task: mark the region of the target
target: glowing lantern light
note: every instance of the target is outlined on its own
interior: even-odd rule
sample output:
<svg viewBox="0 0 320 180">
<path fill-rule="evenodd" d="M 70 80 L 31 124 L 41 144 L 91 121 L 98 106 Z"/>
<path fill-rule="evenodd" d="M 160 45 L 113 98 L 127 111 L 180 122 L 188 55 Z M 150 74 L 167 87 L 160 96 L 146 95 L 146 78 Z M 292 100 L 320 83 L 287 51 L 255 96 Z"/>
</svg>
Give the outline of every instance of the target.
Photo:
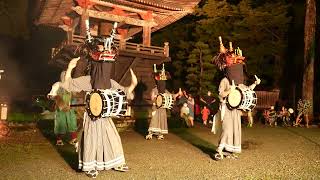
<svg viewBox="0 0 320 180">
<path fill-rule="evenodd" d="M 3 120 L 7 120 L 8 113 L 8 109 L 7 104 L 1 104 L 1 108 L 0 119 Z"/>
<path fill-rule="evenodd" d="M 1 73 L 5 72 L 3 71 L 5 70 L 0 70 L 0 80 L 1 78 Z"/>
</svg>

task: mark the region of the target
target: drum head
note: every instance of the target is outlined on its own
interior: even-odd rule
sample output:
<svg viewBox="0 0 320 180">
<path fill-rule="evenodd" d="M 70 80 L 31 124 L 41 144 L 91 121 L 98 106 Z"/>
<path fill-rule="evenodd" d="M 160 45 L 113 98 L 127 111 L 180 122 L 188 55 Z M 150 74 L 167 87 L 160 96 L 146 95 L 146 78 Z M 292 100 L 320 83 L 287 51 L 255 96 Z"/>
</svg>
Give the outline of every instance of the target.
<svg viewBox="0 0 320 180">
<path fill-rule="evenodd" d="M 156 105 L 159 109 L 162 105 L 163 99 L 163 96 L 159 94 L 156 98 Z"/>
<path fill-rule="evenodd" d="M 99 93 L 95 92 L 90 95 L 89 103 L 89 107 L 92 115 L 97 117 L 101 115 L 103 108 L 103 103 L 102 105 L 103 100 Z"/>
<path fill-rule="evenodd" d="M 242 99 L 242 95 L 241 90 L 240 90 L 236 88 L 236 89 L 231 91 L 227 98 L 227 102 L 229 103 L 227 103 L 230 107 L 231 108 L 237 108 L 241 103 Z"/>
</svg>

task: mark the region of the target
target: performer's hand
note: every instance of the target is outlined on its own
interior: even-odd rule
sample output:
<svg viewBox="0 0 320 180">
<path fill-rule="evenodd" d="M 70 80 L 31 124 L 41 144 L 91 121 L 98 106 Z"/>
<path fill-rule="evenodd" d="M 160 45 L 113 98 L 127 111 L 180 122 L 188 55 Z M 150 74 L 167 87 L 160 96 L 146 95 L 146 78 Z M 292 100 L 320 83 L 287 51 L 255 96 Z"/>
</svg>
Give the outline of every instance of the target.
<svg viewBox="0 0 320 180">
<path fill-rule="evenodd" d="M 179 88 L 179 92 L 178 92 L 181 97 L 183 94 L 182 90 L 180 89 L 182 88 Z"/>
<path fill-rule="evenodd" d="M 51 90 L 47 96 L 50 100 L 51 99 L 56 96 L 57 96 L 58 89 L 60 88 L 60 82 L 57 82 L 53 84 Z"/>
<path fill-rule="evenodd" d="M 76 67 L 78 60 L 80 60 L 80 57 L 76 58 L 74 58 L 69 62 L 68 69 L 72 69 Z"/>
<path fill-rule="evenodd" d="M 151 115 L 152 114 L 153 117 L 156 113 L 156 111 L 152 111 Z"/>
<path fill-rule="evenodd" d="M 128 93 L 129 95 L 132 94 L 133 90 L 134 90 L 138 83 L 138 81 L 136 76 L 132 69 L 130 67 L 131 79 L 131 83 L 129 87 L 128 88 Z M 131 99 L 133 99 L 133 97 L 128 98 Z"/>
<path fill-rule="evenodd" d="M 180 97 L 184 94 L 183 93 L 181 89 L 180 87 L 178 93 L 174 94 L 173 97 L 175 101 L 178 96 Z"/>
<path fill-rule="evenodd" d="M 136 86 L 138 83 L 137 77 L 136 76 L 132 69 L 130 67 L 130 71 L 132 78 L 132 82 L 131 83 Z"/>
<path fill-rule="evenodd" d="M 258 85 L 262 82 L 261 81 L 256 75 L 254 75 L 255 79 L 256 79 L 255 84 Z"/>
</svg>

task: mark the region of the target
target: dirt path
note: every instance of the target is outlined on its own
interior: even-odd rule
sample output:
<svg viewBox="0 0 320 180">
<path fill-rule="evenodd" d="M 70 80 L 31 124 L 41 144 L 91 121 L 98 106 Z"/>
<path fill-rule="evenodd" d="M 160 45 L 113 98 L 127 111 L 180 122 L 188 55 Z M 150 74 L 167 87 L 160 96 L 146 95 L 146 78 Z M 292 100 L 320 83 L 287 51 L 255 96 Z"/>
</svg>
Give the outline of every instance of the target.
<svg viewBox="0 0 320 180">
<path fill-rule="evenodd" d="M 170 179 L 174 180 L 179 179 L 320 179 L 320 129 L 316 128 L 304 129 L 306 128 L 274 128 L 262 126 L 258 126 L 251 128 L 243 128 L 243 152 L 238 160 L 226 159 L 222 161 L 216 161 L 211 158 L 219 136 L 211 133 L 209 128 L 199 125 L 195 128 L 189 129 L 181 129 L 169 130 L 170 134 L 163 141 L 155 140 L 148 141 L 140 134 L 132 130 L 121 133 L 125 155 L 130 171 L 126 173 L 122 173 L 113 171 L 104 171 L 100 173 L 98 179 Z M 31 129 L 23 131 L 17 132 L 11 134 L 10 138 L 2 138 L 0 141 L 0 165 L 1 179 L 88 179 L 84 174 L 75 170 L 77 165 L 77 155 L 69 144 L 61 148 L 52 145 L 53 141 L 50 137 L 45 138 L 38 129 Z"/>
</svg>

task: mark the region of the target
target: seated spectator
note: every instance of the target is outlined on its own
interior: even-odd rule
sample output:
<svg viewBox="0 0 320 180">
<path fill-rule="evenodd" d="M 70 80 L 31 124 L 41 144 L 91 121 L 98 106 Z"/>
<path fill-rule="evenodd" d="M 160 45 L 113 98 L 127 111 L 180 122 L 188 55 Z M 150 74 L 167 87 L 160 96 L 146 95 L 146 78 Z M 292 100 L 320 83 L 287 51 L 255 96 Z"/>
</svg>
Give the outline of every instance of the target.
<svg viewBox="0 0 320 180">
<path fill-rule="evenodd" d="M 181 108 L 180 113 L 180 117 L 184 119 L 185 122 L 188 127 L 193 127 L 194 123 L 193 122 L 193 118 L 194 117 L 190 116 L 190 110 L 187 103 L 184 103 L 182 107 Z"/>
<path fill-rule="evenodd" d="M 271 126 L 273 125 L 277 126 L 277 115 L 275 109 L 274 111 L 274 106 L 271 106 L 270 109 L 266 110 L 265 109 L 263 115 L 267 123 Z"/>
</svg>

